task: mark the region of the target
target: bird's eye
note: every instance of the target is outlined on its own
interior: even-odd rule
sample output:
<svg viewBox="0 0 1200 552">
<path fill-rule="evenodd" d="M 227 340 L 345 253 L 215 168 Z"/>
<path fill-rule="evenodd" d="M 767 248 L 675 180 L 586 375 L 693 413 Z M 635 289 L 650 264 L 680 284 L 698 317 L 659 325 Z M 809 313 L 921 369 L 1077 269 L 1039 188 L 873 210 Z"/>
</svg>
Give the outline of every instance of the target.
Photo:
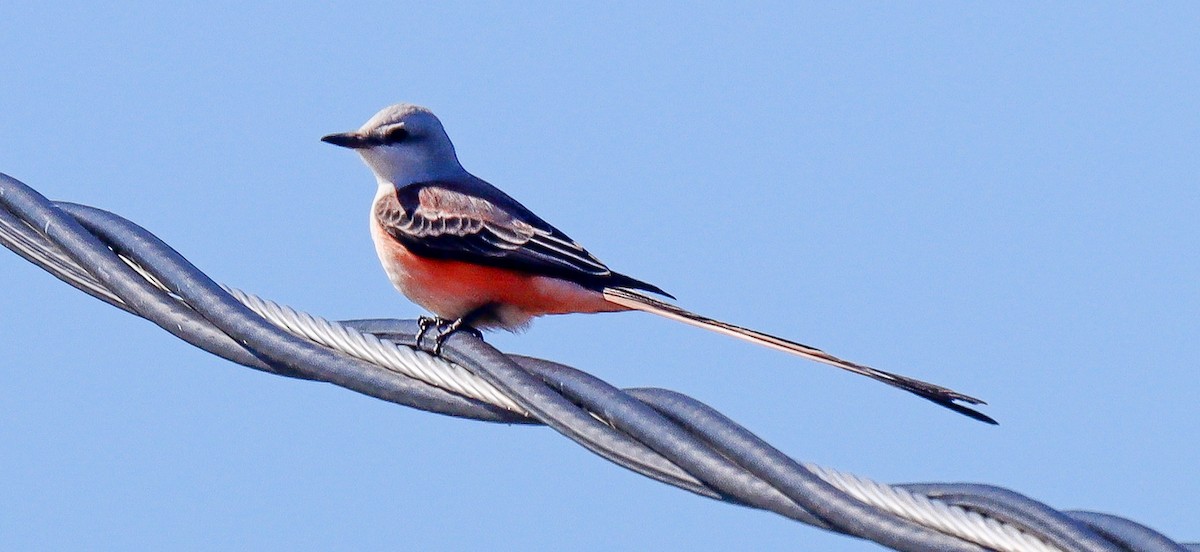
<svg viewBox="0 0 1200 552">
<path fill-rule="evenodd" d="M 385 132 L 382 138 L 383 144 L 391 144 L 401 142 L 409 137 L 408 131 L 402 126 L 395 126 Z"/>
</svg>

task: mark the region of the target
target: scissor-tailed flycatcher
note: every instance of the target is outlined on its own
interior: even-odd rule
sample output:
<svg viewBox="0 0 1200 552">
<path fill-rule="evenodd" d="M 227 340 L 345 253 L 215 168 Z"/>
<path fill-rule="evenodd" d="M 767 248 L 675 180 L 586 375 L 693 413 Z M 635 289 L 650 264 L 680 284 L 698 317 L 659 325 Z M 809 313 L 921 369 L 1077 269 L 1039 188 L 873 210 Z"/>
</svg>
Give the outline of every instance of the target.
<svg viewBox="0 0 1200 552">
<path fill-rule="evenodd" d="M 764 333 L 704 317 L 646 295 L 643 291 L 674 298 L 654 285 L 613 271 L 573 240 L 497 188 L 467 172 L 459 163 L 453 146 L 440 121 L 427 108 L 400 103 L 380 111 L 357 131 L 327 135 L 322 141 L 356 150 L 375 174 L 379 186 L 371 214 L 371 232 L 379 258 L 392 283 L 410 299 L 438 316 L 438 344 L 459 327 L 518 329 L 540 315 L 640 310 L 780 350 L 882 381 L 979 420 L 995 424 L 991 418 L 958 403 L 985 404 L 978 399 L 935 385 L 840 359 L 818 349 Z M 422 323 L 423 332 L 432 321 Z"/>
</svg>

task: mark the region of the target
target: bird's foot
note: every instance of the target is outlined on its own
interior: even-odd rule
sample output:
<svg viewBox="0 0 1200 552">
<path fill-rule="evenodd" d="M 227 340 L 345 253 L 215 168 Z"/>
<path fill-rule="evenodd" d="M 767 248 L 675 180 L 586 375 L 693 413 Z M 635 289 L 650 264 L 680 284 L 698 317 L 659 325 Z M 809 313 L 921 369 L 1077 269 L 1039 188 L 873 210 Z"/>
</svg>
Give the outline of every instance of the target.
<svg viewBox="0 0 1200 552">
<path fill-rule="evenodd" d="M 449 320 L 438 317 L 432 317 L 420 316 L 417 321 L 419 330 L 415 337 L 415 341 L 418 346 L 420 346 L 426 334 L 433 328 L 440 328 L 453 323 Z"/>
<path fill-rule="evenodd" d="M 435 344 L 433 354 L 439 356 L 441 355 L 444 342 L 453 334 L 457 332 L 464 331 L 472 333 L 478 337 L 482 337 L 482 333 L 478 330 L 470 325 L 466 317 L 462 317 L 443 325 L 439 323 L 439 332 L 435 339 Z"/>
</svg>

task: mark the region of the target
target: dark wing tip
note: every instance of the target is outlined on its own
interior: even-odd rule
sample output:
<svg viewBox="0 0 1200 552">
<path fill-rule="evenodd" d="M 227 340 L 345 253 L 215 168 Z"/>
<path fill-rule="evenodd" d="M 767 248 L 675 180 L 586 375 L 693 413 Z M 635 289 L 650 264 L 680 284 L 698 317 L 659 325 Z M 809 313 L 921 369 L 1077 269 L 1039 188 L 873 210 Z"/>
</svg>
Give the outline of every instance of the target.
<svg viewBox="0 0 1200 552">
<path fill-rule="evenodd" d="M 609 278 L 609 281 L 605 283 L 605 287 L 619 287 L 630 288 L 638 290 L 647 291 L 676 301 L 676 297 L 654 285 L 631 277 L 626 275 L 613 272 Z"/>
<path fill-rule="evenodd" d="M 668 298 L 674 300 L 678 299 L 671 294 L 655 286 L 647 284 L 646 290 L 651 292 Z"/>
</svg>

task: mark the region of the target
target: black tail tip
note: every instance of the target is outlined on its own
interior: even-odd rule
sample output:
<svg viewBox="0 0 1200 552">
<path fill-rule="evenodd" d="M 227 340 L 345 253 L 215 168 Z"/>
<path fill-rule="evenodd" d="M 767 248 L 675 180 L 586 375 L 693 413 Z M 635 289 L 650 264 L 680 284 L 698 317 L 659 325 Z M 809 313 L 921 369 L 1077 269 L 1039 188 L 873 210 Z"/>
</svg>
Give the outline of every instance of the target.
<svg viewBox="0 0 1200 552">
<path fill-rule="evenodd" d="M 949 409 L 979 421 L 992 425 L 999 425 L 998 421 L 976 410 L 955 402 L 949 401 L 934 401 Z M 987 404 L 982 401 L 975 400 L 978 401 L 970 404 Z"/>
<path fill-rule="evenodd" d="M 887 382 L 944 407 L 974 419 L 993 425 L 999 425 L 996 420 L 968 406 L 987 405 L 985 401 L 950 389 L 918 380 L 889 373 L 891 377 Z"/>
</svg>

